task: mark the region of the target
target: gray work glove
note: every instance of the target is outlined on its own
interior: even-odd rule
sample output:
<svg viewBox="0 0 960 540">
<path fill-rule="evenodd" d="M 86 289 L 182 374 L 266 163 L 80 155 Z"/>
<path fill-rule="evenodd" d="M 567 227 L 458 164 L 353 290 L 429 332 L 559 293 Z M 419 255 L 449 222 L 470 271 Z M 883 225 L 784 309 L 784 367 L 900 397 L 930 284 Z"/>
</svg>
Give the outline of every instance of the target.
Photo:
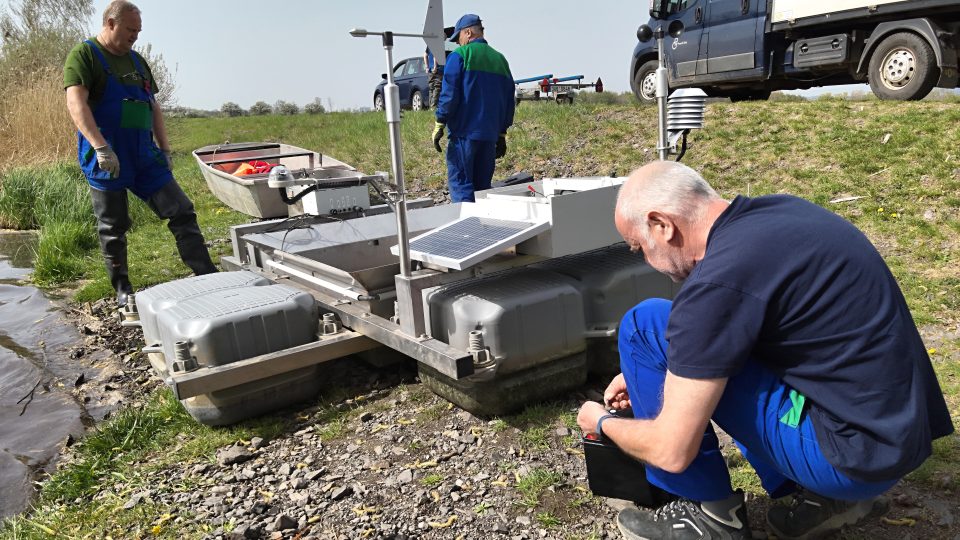
<svg viewBox="0 0 960 540">
<path fill-rule="evenodd" d="M 120 169 L 120 165 L 118 157 L 109 144 L 102 145 L 104 146 L 94 148 L 98 164 L 101 170 L 108 172 L 112 178 L 119 177 Z"/>
</svg>

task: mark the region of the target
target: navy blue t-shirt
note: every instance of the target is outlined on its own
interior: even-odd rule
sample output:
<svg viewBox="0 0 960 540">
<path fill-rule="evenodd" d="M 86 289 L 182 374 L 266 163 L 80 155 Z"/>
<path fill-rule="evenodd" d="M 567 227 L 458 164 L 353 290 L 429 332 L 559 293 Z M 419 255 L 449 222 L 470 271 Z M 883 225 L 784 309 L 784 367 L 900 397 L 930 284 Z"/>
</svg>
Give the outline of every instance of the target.
<svg viewBox="0 0 960 540">
<path fill-rule="evenodd" d="M 704 258 L 697 264 L 674 299 L 667 330 L 669 371 L 679 376 L 696 379 L 729 377 L 738 373 L 750 356 L 781 376 L 786 384 L 805 395 L 822 451 L 829 462 L 852 478 L 867 481 L 894 480 L 916 468 L 931 454 L 931 440 L 952 433 L 953 426 L 930 360 L 898 285 L 879 253 L 859 230 L 844 219 L 812 203 L 785 194 L 753 198 L 737 197 L 715 222 L 709 235 Z"/>
</svg>

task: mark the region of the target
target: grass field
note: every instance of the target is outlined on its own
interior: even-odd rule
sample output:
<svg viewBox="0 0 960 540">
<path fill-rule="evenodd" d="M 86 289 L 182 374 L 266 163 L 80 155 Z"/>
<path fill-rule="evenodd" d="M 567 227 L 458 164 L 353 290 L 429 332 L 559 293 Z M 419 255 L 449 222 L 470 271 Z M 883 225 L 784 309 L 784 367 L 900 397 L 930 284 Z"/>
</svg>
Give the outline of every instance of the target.
<svg viewBox="0 0 960 540">
<path fill-rule="evenodd" d="M 791 193 L 813 201 L 841 215 L 862 229 L 879 249 L 899 281 L 918 325 L 922 328 L 955 421 L 960 413 L 960 130 L 960 108 L 957 100 L 899 103 L 829 99 L 805 102 L 710 103 L 704 130 L 692 133 L 685 163 L 699 170 L 725 196 Z M 81 531 L 96 519 L 107 521 L 93 530 L 109 531 L 112 517 L 105 509 L 118 501 L 69 503 L 90 494 L 91 485 L 112 482 L 113 474 L 135 475 L 141 457 L 175 442 L 181 431 L 197 442 L 181 449 L 180 458 L 211 454 L 217 444 L 284 427 L 281 418 L 229 430 L 213 430 L 194 425 L 170 399 L 159 394 L 144 410 L 119 415 L 82 444 L 81 460 L 62 469 L 44 488 L 39 512 L 13 522 L 22 537 L 43 537 L 31 523 Z M 525 169 L 538 177 L 623 175 L 655 157 L 656 109 L 632 105 L 523 103 L 508 137 L 508 154 L 498 163 L 497 178 Z M 391 168 L 386 126 L 381 113 L 334 113 L 313 115 L 170 120 L 168 127 L 174 148 L 175 175 L 196 204 L 207 240 L 226 240 L 230 226 L 248 219 L 222 205 L 208 192 L 190 153 L 195 148 L 220 142 L 278 141 L 326 153 L 367 173 Z M 111 294 L 97 249 L 83 180 L 74 164 L 5 171 L 0 188 L 0 226 L 42 228 L 35 280 L 44 285 L 75 287 L 78 302 Z M 132 204 L 135 226 L 129 237 L 132 280 L 138 288 L 189 274 L 178 258 L 172 236 L 142 203 Z M 408 186 L 417 180 L 434 189 L 445 185 L 445 163 L 429 141 L 434 119 L 430 112 L 406 112 L 401 125 Z M 919 483 L 952 474 L 953 489 L 960 486 L 957 468 L 960 445 L 955 437 L 937 443 L 935 456 L 912 477 Z M 750 490 L 749 475 L 735 468 L 734 480 Z M 229 252 L 229 243 L 214 243 L 214 257 Z M 142 520 L 158 520 L 162 509 Z M 333 413 L 330 426 L 343 421 Z"/>
<path fill-rule="evenodd" d="M 691 147 L 684 162 L 697 169 L 726 197 L 737 194 L 792 193 L 832 209 L 864 230 L 876 244 L 899 279 L 919 323 L 957 323 L 960 283 L 956 269 L 960 228 L 960 148 L 960 111 L 955 100 L 906 103 L 828 99 L 806 102 L 713 103 L 708 107 L 705 130 L 692 134 Z M 507 156 L 497 164 L 498 178 L 523 169 L 539 177 L 625 174 L 655 156 L 655 109 L 651 107 L 581 104 L 567 108 L 548 103 L 526 103 L 518 109 L 516 125 L 509 131 Z M 227 141 L 279 141 L 323 152 L 368 172 L 391 169 L 386 127 L 381 114 L 368 113 L 171 120 L 169 128 L 174 151 L 175 175 L 196 204 L 207 240 L 227 238 L 229 226 L 248 219 L 224 206 L 209 193 L 189 152 L 201 146 Z M 41 169 L 12 169 L 0 179 L 0 225 L 17 228 L 69 221 L 89 223 L 89 204 L 78 169 L 70 164 Z M 130 236 L 133 285 L 141 287 L 186 275 L 189 270 L 178 261 L 172 237 L 144 205 L 136 201 L 132 205 L 135 227 Z M 431 112 L 406 112 L 401 125 L 408 185 L 418 180 L 433 188 L 445 185 L 445 163 L 429 141 L 433 120 Z M 56 285 L 83 277 L 79 301 L 108 295 L 109 289 L 96 249 L 60 249 L 73 257 L 70 270 L 42 272 L 38 282 Z M 35 201 L 50 210 L 36 209 L 35 218 L 23 219 Z M 59 264 L 41 253 L 40 266 Z M 829 202 L 846 196 L 859 199 L 835 203 Z M 223 253 L 229 246 L 220 243 L 213 251 Z M 79 238 L 84 248 L 90 248 L 88 239 Z"/>
</svg>

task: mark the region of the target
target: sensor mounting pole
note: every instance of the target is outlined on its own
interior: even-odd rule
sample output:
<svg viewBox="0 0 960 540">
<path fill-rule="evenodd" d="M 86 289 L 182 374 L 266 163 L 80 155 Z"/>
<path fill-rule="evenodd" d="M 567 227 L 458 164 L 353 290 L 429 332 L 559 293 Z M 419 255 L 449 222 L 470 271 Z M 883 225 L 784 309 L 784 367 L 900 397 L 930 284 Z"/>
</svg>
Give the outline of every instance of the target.
<svg viewBox="0 0 960 540">
<path fill-rule="evenodd" d="M 662 161 L 668 159 L 669 153 L 669 149 L 667 139 L 667 102 L 669 90 L 668 83 L 667 70 L 665 66 L 664 37 L 665 33 L 661 25 L 654 31 L 654 36 L 657 40 L 658 54 L 658 67 L 655 73 L 656 85 L 656 97 L 658 109 L 658 141 L 657 146 L 658 158 Z"/>
<path fill-rule="evenodd" d="M 382 35 L 382 43 L 386 54 L 387 70 L 387 83 L 384 88 L 384 104 L 386 120 L 389 132 L 393 175 L 397 184 L 397 193 L 394 201 L 394 205 L 397 222 L 398 249 L 401 275 L 409 278 L 411 272 L 404 173 L 402 148 L 400 134 L 400 118 L 399 88 L 395 82 L 393 72 L 393 57 L 392 53 L 394 37 L 407 37 L 434 38 L 434 35 L 395 33 L 390 31 L 374 32 L 359 28 L 350 30 L 350 34 L 354 37 L 366 37 L 370 35 Z"/>
</svg>

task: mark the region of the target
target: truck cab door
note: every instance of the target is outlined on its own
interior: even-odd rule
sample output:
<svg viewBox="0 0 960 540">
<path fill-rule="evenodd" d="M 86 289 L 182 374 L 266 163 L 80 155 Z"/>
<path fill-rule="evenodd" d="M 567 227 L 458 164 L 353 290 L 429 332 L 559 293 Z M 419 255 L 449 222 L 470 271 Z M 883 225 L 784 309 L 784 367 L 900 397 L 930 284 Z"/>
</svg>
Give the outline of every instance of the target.
<svg viewBox="0 0 960 540">
<path fill-rule="evenodd" d="M 762 51 L 756 51 L 763 29 L 763 20 L 766 10 L 766 0 L 708 0 L 704 37 L 699 60 L 705 64 L 703 72 L 710 75 L 719 74 L 746 75 L 745 70 L 763 72 L 763 65 Z"/>
<path fill-rule="evenodd" d="M 668 5 L 668 16 L 660 22 L 665 30 L 673 20 L 680 20 L 685 28 L 680 36 L 675 38 L 668 35 L 664 39 L 665 55 L 671 81 L 682 81 L 690 78 L 697 74 L 697 62 L 701 45 L 701 37 L 704 30 L 704 25 L 706 5 L 709 0 L 669 0 Z"/>
</svg>

